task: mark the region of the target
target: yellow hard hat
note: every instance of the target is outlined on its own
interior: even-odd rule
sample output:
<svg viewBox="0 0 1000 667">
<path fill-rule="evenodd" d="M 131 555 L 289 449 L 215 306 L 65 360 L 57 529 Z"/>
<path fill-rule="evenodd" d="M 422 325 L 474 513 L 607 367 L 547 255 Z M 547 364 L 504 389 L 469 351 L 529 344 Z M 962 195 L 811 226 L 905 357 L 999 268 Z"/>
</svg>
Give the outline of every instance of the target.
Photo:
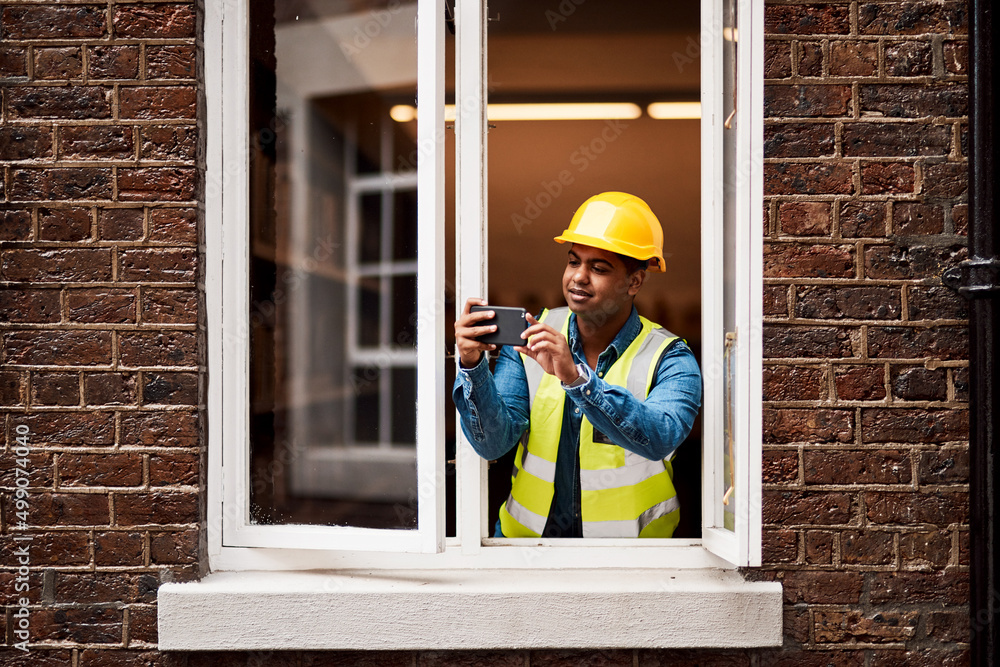
<svg viewBox="0 0 1000 667">
<path fill-rule="evenodd" d="M 641 260 L 656 259 L 648 265 L 648 271 L 665 271 L 665 264 L 662 252 L 663 236 L 661 225 L 645 201 L 636 196 L 621 192 L 606 192 L 591 197 L 577 210 L 568 227 L 561 235 L 553 239 L 560 243 L 576 243 L 606 250 Z"/>
</svg>

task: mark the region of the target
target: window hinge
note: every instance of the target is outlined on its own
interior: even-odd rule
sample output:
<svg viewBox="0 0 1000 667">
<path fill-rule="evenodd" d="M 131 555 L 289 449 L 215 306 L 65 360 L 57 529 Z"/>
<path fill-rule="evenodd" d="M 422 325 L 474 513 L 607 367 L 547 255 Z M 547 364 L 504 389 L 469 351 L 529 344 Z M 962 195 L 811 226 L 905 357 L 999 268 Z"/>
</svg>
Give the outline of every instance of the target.
<svg viewBox="0 0 1000 667">
<path fill-rule="evenodd" d="M 947 269 L 942 275 L 943 284 L 958 293 L 968 298 L 973 298 L 981 296 L 992 296 L 1000 292 L 1000 259 L 990 259 L 972 258 L 962 262 L 957 266 Z"/>
</svg>

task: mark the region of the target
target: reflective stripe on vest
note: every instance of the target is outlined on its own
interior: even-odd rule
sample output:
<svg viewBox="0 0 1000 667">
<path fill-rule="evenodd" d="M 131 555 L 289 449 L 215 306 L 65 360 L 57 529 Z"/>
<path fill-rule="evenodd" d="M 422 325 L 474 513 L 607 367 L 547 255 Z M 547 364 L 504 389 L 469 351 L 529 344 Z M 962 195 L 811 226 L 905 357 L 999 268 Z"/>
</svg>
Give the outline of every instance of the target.
<svg viewBox="0 0 1000 667">
<path fill-rule="evenodd" d="M 670 537 L 679 520 L 679 507 L 672 481 L 672 467 L 669 460 L 650 460 L 614 445 L 595 442 L 593 424 L 584 416 L 580 431 L 580 474 L 583 533 L 584 537 Z M 512 478 L 511 494 L 500 510 L 502 533 L 509 537 L 536 537 L 542 534 L 554 494 L 555 467 L 566 395 L 557 378 L 544 372 L 536 362 L 522 355 L 527 378 L 531 410 L 530 429 L 519 443 Z M 603 380 L 624 387 L 639 400 L 644 400 L 652 384 L 659 358 L 677 337 L 642 317 L 642 329 L 626 350 L 608 370 Z M 566 335 L 569 321 L 569 309 L 560 308 L 544 312 L 540 318 Z"/>
</svg>

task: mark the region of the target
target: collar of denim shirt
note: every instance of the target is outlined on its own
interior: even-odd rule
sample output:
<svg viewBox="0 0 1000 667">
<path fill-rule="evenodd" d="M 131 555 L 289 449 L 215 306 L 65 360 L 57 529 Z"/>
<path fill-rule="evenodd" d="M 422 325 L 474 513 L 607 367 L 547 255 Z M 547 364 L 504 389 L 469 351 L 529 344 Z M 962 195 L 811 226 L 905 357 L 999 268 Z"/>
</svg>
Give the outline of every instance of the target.
<svg viewBox="0 0 1000 667">
<path fill-rule="evenodd" d="M 642 326 L 637 310 L 633 305 L 628 319 L 608 347 L 599 355 L 598 366 L 601 370 L 605 370 L 615 362 L 634 340 L 641 330 Z M 568 340 L 573 356 L 577 363 L 586 363 L 580 340 L 575 313 L 570 316 L 568 331 Z"/>
</svg>

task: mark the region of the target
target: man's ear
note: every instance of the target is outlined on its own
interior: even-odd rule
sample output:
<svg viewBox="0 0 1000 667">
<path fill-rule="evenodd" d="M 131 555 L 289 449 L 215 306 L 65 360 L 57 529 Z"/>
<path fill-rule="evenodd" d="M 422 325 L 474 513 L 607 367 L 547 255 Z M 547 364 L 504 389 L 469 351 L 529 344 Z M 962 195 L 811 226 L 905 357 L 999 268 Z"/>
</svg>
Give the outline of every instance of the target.
<svg viewBox="0 0 1000 667">
<path fill-rule="evenodd" d="M 646 275 L 646 270 L 641 269 L 630 274 L 628 285 L 628 294 L 634 296 L 639 292 L 644 282 Z"/>
</svg>

